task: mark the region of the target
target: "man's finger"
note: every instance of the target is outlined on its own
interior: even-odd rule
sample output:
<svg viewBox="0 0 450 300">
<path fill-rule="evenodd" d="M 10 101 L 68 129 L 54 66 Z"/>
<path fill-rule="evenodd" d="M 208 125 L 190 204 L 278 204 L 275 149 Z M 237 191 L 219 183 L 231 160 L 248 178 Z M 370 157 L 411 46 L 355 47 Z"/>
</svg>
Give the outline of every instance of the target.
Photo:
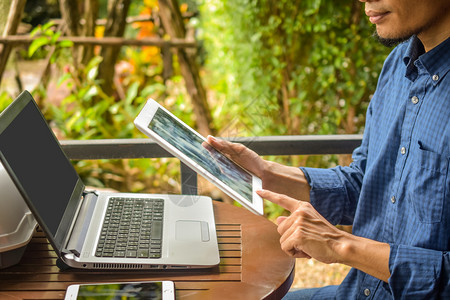
<svg viewBox="0 0 450 300">
<path fill-rule="evenodd" d="M 283 207 L 291 212 L 295 211 L 299 204 L 299 200 L 280 194 L 272 192 L 268 190 L 261 189 L 261 190 L 256 191 L 257 194 L 263 198 L 268 200 Z"/>
<path fill-rule="evenodd" d="M 210 143 L 214 148 L 236 160 L 240 159 L 245 155 L 250 155 L 251 151 L 246 147 L 243 145 L 239 143 L 235 143 L 225 140 L 216 138 L 210 135 L 206 137 L 209 144 Z"/>
<path fill-rule="evenodd" d="M 281 249 L 287 254 L 293 257 L 298 258 L 306 258 L 310 260 L 311 256 L 304 252 L 301 248 L 297 241 L 295 239 L 289 238 L 282 242 L 281 243 Z"/>
<path fill-rule="evenodd" d="M 281 216 L 277 218 L 276 221 L 278 225 L 279 225 L 289 217 L 283 216 Z"/>
<path fill-rule="evenodd" d="M 222 150 L 224 147 L 223 142 L 225 141 L 217 139 L 214 137 L 210 135 L 208 135 L 207 138 L 207 142 L 212 145 L 212 146 L 218 150 Z"/>
</svg>

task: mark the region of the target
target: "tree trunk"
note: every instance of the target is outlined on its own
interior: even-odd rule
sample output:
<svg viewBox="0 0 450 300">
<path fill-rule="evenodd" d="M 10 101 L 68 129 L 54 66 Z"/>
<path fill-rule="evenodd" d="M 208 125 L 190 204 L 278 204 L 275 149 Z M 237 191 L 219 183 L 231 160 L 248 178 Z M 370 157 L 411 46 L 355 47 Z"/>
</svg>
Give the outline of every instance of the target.
<svg viewBox="0 0 450 300">
<path fill-rule="evenodd" d="M 3 33 L 4 27 L 5 27 L 9 12 L 11 5 L 12 0 L 2 0 L 4 1 L 0 1 L 0 32 Z"/>
<path fill-rule="evenodd" d="M 99 0 L 94 0 L 84 1 L 84 4 L 78 1 L 66 0 L 60 0 L 60 8 L 63 20 L 65 21 L 66 31 L 69 36 L 86 36 L 91 37 L 95 36 L 95 23 L 97 20 L 99 8 Z M 81 46 L 76 44 L 73 48 L 74 65 L 76 69 L 81 64 L 85 66 L 94 55 L 94 45 L 87 45 Z M 81 18 L 85 21 L 82 27 L 80 24 Z"/>
<path fill-rule="evenodd" d="M 126 19 L 131 0 L 108 0 L 108 14 L 104 36 L 107 37 L 122 37 L 124 33 L 126 24 Z M 103 61 L 99 67 L 99 77 L 102 81 L 102 90 L 108 95 L 112 95 L 113 91 L 113 79 L 115 71 L 115 65 L 121 46 L 109 46 L 107 47 L 102 47 L 101 54 Z"/>
<path fill-rule="evenodd" d="M 60 9 L 62 17 L 65 23 L 65 30 L 69 36 L 80 36 L 80 18 L 79 1 L 67 0 L 60 0 Z M 81 50 L 82 52 L 82 46 L 74 45 L 72 49 L 73 61 L 74 66 L 76 71 L 79 69 L 80 55 Z"/>
<path fill-rule="evenodd" d="M 98 17 L 99 8 L 99 4 L 98 0 L 90 0 L 84 2 L 84 17 L 85 21 L 84 25 L 82 29 L 82 35 L 91 37 L 95 36 L 95 31 L 96 21 Z M 83 49 L 83 53 L 81 61 L 82 64 L 85 65 L 93 58 L 94 54 L 94 50 L 95 46 L 91 45 L 85 45 Z"/>
<path fill-rule="evenodd" d="M 190 95 L 192 102 L 198 130 L 201 134 L 205 136 L 209 134 L 216 134 L 216 131 L 213 125 L 211 113 L 206 97 L 206 93 L 201 81 L 199 73 L 199 68 L 195 60 L 195 56 L 188 52 L 184 49 L 178 48 L 177 53 L 178 58 L 182 75 L 185 81 L 187 90 Z M 185 38 L 186 32 L 181 14 L 179 8 L 177 0 L 159 0 L 159 6 L 160 10 L 159 14 L 165 31 L 172 38 Z"/>
<path fill-rule="evenodd" d="M 10 35 L 14 35 L 17 31 L 25 5 L 26 0 L 12 0 L 9 8 L 9 12 L 6 21 L 4 25 L 2 36 L 4 37 Z M 0 83 L 10 54 L 12 50 L 12 46 L 7 44 L 2 44 L 4 45 L 0 45 Z M 3 23 L 3 18 L 0 22 Z"/>
</svg>

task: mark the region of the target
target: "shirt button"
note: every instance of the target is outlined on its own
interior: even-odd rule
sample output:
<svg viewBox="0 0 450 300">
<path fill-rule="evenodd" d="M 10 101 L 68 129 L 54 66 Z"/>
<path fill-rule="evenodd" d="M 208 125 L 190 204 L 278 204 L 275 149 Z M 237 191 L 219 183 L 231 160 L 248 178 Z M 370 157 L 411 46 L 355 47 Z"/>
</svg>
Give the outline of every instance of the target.
<svg viewBox="0 0 450 300">
<path fill-rule="evenodd" d="M 406 154 L 406 148 L 404 147 L 401 148 L 401 153 L 402 155 Z"/>
<path fill-rule="evenodd" d="M 365 290 L 364 288 L 364 295 L 368 297 L 370 295 L 371 291 L 370 290 L 366 288 Z"/>
<path fill-rule="evenodd" d="M 436 74 L 432 76 L 432 80 L 434 81 L 438 81 L 439 80 L 439 76 Z"/>
<path fill-rule="evenodd" d="M 413 104 L 417 104 L 419 102 L 419 98 L 417 96 L 413 96 L 411 99 L 411 101 Z"/>
<path fill-rule="evenodd" d="M 393 204 L 397 201 L 396 200 L 395 196 L 393 196 L 391 197 L 391 201 Z"/>
</svg>

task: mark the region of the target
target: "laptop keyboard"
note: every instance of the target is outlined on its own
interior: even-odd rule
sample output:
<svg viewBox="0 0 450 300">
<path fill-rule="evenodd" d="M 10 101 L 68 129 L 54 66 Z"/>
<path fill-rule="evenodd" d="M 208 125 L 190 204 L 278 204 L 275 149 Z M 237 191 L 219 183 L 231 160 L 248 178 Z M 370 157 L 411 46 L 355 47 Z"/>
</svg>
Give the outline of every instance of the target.
<svg viewBox="0 0 450 300">
<path fill-rule="evenodd" d="M 95 255 L 99 257 L 143 258 L 161 258 L 162 233 L 164 199 L 118 198 L 109 198 L 106 214 Z"/>
</svg>

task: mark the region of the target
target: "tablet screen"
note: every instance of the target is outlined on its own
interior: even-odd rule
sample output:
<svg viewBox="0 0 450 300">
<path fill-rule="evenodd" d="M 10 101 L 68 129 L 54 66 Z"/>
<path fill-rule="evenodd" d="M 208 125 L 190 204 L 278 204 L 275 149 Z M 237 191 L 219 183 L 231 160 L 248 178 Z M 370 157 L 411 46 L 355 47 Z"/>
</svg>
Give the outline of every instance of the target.
<svg viewBox="0 0 450 300">
<path fill-rule="evenodd" d="M 233 189 L 242 196 L 250 203 L 253 203 L 252 196 L 252 175 L 247 172 L 228 158 L 208 144 L 204 140 L 175 119 L 162 109 L 158 108 L 148 127 L 150 129 L 200 166 L 225 184 Z"/>
</svg>

